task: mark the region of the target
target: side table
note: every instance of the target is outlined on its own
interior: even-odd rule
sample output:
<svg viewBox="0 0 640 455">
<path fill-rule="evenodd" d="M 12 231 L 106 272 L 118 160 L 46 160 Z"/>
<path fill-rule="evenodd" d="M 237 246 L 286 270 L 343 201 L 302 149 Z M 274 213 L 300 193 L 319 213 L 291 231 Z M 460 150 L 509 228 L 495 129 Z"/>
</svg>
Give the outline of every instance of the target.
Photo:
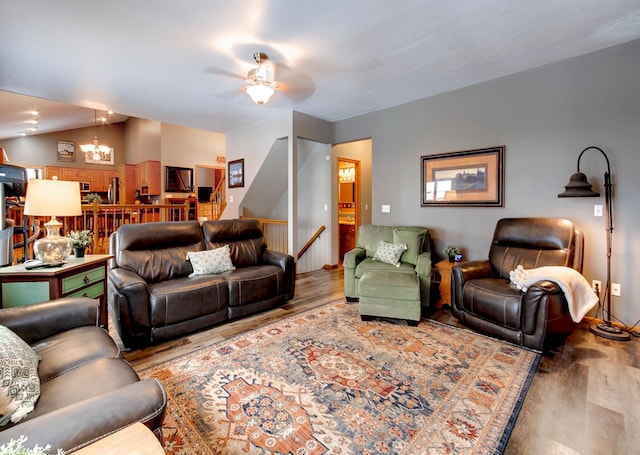
<svg viewBox="0 0 640 455">
<path fill-rule="evenodd" d="M 107 284 L 106 279 L 107 261 L 113 256 L 105 254 L 106 255 L 87 255 L 82 258 L 69 257 L 62 266 L 53 268 L 39 268 L 27 270 L 23 264 L 0 268 L 0 308 L 14 307 L 32 304 L 64 297 L 88 297 L 100 300 L 99 319 L 99 325 L 107 329 Z"/>
<path fill-rule="evenodd" d="M 77 455 L 91 455 L 95 454 L 106 455 L 119 455 L 124 454 L 147 455 L 159 455 L 165 453 L 161 444 L 151 430 L 141 423 L 137 422 L 129 426 L 74 452 Z"/>
<path fill-rule="evenodd" d="M 440 286 L 439 284 L 440 300 L 436 304 L 436 308 L 441 308 L 445 305 L 451 306 L 451 275 L 453 267 L 459 263 L 455 262 L 451 262 L 447 259 L 445 259 L 435 264 L 435 266 L 440 276 Z"/>
</svg>

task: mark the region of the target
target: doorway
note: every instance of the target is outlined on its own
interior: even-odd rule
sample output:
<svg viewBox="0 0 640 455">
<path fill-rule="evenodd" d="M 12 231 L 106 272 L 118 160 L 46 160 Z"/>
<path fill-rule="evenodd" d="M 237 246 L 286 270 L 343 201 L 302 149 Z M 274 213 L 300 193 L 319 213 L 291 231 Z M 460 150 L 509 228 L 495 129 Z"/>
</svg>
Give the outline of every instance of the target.
<svg viewBox="0 0 640 455">
<path fill-rule="evenodd" d="M 356 247 L 356 235 L 360 222 L 360 161 L 338 157 L 338 213 L 339 235 L 339 255 L 341 261 L 345 253 Z"/>
<path fill-rule="evenodd" d="M 218 219 L 223 209 L 222 205 L 225 200 L 225 185 L 226 169 L 223 167 L 201 165 L 195 164 L 195 182 L 197 202 L 197 218 L 200 219 L 214 220 Z"/>
</svg>

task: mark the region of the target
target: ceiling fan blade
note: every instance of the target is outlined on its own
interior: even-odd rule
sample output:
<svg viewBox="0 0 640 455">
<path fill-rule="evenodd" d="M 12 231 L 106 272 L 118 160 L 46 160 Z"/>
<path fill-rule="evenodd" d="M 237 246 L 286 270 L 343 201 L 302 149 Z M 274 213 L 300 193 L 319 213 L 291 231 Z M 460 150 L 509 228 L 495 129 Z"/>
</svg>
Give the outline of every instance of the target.
<svg viewBox="0 0 640 455">
<path fill-rule="evenodd" d="M 204 71 L 205 73 L 217 75 L 235 78 L 233 79 L 245 80 L 245 76 L 223 69 L 215 67 L 207 67 Z"/>
</svg>

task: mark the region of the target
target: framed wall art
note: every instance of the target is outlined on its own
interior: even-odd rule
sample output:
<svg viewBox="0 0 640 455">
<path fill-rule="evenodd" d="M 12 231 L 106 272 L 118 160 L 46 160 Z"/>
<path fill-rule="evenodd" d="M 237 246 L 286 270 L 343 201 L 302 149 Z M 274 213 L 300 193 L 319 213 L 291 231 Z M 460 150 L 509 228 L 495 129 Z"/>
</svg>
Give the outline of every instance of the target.
<svg viewBox="0 0 640 455">
<path fill-rule="evenodd" d="M 237 159 L 239 160 L 228 161 L 228 177 L 229 179 L 228 184 L 229 188 L 244 187 L 244 159 Z"/>
<path fill-rule="evenodd" d="M 504 207 L 503 194 L 504 170 L 503 164 L 505 145 L 496 147 L 423 156 L 421 158 L 421 206 L 425 207 L 440 206 L 463 206 Z"/>
<path fill-rule="evenodd" d="M 65 141 L 57 141 L 57 161 L 64 162 L 75 162 L 75 146 L 73 142 Z"/>
</svg>

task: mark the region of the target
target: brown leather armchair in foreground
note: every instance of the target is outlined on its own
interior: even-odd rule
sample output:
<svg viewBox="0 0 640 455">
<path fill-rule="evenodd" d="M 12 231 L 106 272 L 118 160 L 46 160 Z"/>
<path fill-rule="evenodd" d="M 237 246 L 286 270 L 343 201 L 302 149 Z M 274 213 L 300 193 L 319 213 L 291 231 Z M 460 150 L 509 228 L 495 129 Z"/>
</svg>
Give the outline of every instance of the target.
<svg viewBox="0 0 640 455">
<path fill-rule="evenodd" d="M 498 221 L 487 260 L 462 263 L 453 268 L 452 279 L 452 314 L 470 327 L 513 343 L 537 350 L 543 350 L 562 340 L 574 330 L 577 325 L 571 318 L 564 294 L 556 283 L 549 281 L 542 281 L 530 286 L 525 293 L 510 284 L 509 273 L 519 265 L 526 269 L 548 266 L 567 266 L 582 272 L 584 239 L 582 233 L 570 220 L 543 218 L 507 218 Z"/>
<path fill-rule="evenodd" d="M 20 307 L 0 309 L 0 325 L 7 327 L 33 349 L 40 359 L 37 371 L 40 384 L 40 394 L 33 410 L 18 422 L 0 427 L 0 446 L 23 435 L 27 437 L 26 447 L 51 445 L 53 454 L 59 447 L 69 454 L 133 423 L 141 422 L 159 434 L 163 420 L 167 397 L 162 384 L 156 379 L 140 379 L 136 372 L 123 357 L 118 347 L 105 329 L 98 327 L 98 301 L 87 298 L 64 298 Z"/>
</svg>

